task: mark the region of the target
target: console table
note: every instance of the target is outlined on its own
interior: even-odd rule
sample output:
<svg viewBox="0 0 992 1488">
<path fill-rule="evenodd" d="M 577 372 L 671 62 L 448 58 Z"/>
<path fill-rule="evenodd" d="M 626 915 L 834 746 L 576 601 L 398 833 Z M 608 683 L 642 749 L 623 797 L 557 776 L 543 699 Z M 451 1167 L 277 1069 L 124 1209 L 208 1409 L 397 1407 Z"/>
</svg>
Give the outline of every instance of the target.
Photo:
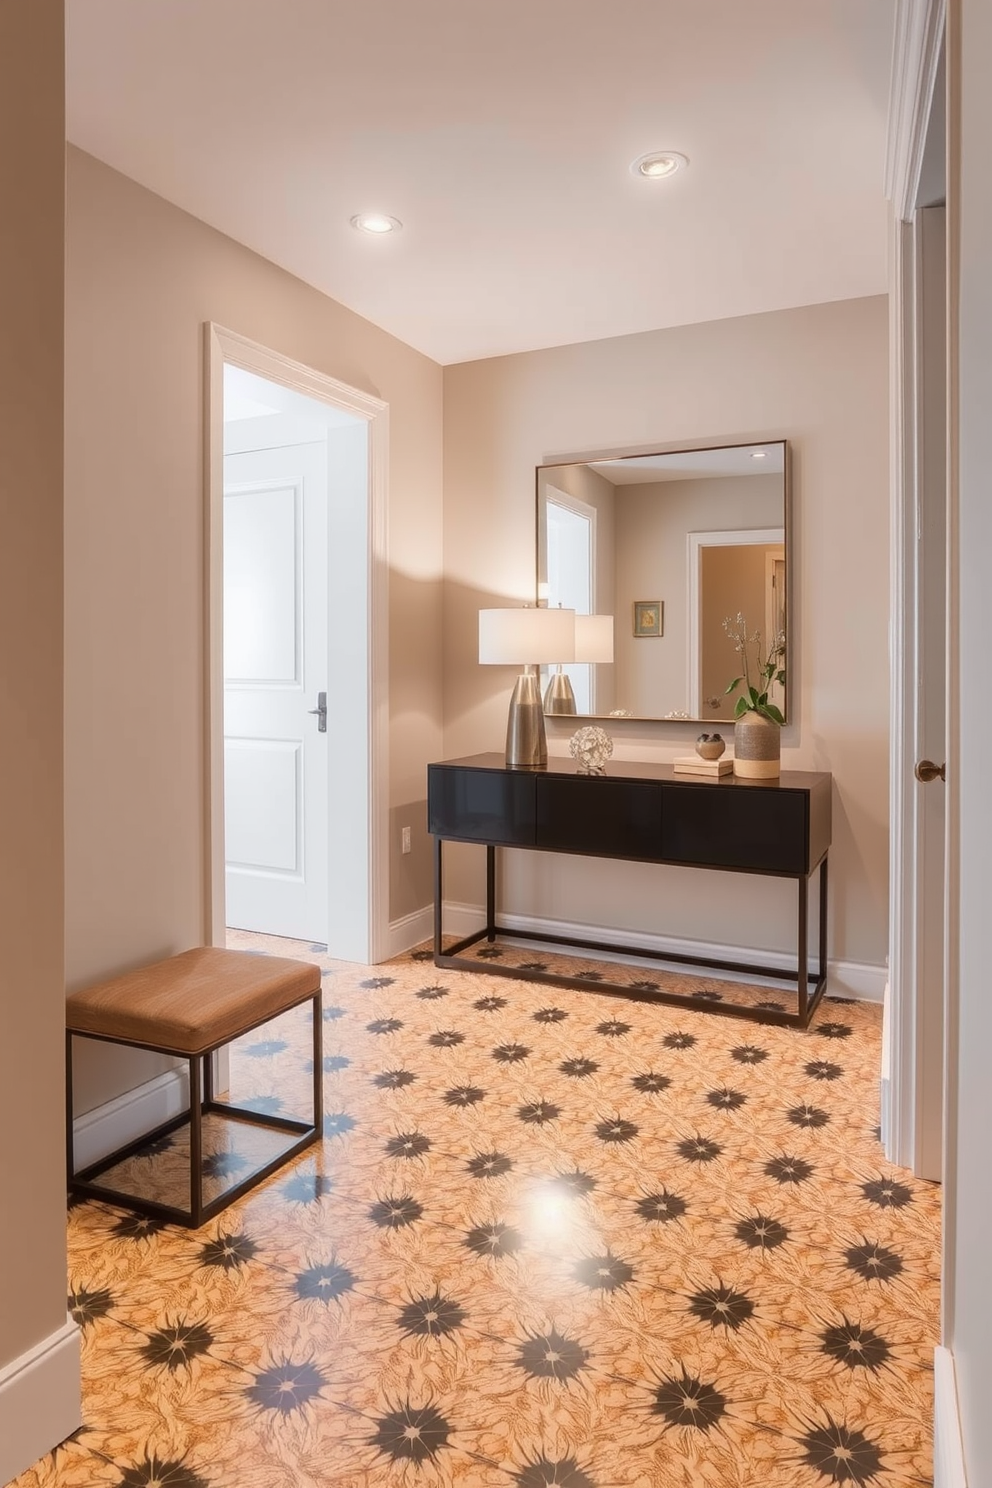
<svg viewBox="0 0 992 1488">
<path fill-rule="evenodd" d="M 604 776 L 581 775 L 571 759 L 553 759 L 545 769 L 507 768 L 501 755 L 490 752 L 428 766 L 428 811 L 435 861 L 434 965 L 478 971 L 633 998 L 682 1005 L 773 1024 L 807 1027 L 825 989 L 829 842 L 831 837 L 831 777 L 828 773 L 785 772 L 776 780 L 747 780 L 735 777 L 699 778 L 676 773 L 671 765 L 611 761 Z M 517 848 L 755 874 L 794 880 L 797 886 L 797 957 L 795 971 L 753 963 L 711 959 L 501 927 L 496 920 L 496 848 Z M 737 972 L 796 984 L 797 1012 L 700 1001 L 672 991 L 636 989 L 609 982 L 477 961 L 460 954 L 483 939 L 492 942 L 500 936 Z M 485 845 L 487 864 L 486 926 L 445 949 L 442 941 L 443 845 L 446 839 Z M 809 893 L 812 874 L 819 877 L 818 958 L 814 969 L 809 964 Z"/>
</svg>

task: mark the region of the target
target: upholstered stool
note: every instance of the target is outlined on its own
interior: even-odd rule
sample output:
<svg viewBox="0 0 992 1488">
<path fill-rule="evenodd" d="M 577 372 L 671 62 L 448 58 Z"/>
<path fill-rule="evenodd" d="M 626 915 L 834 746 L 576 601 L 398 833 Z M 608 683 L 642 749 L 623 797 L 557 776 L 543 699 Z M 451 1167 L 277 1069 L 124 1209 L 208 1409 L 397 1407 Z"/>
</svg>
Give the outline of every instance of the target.
<svg viewBox="0 0 992 1488">
<path fill-rule="evenodd" d="M 188 951 L 68 996 L 66 1045 L 68 1178 L 70 1193 L 99 1198 L 157 1217 L 196 1228 L 317 1139 L 322 1123 L 320 970 L 307 962 L 215 948 L 201 948 Z M 157 1052 L 187 1061 L 189 1078 L 189 1110 L 76 1173 L 73 1142 L 72 1049 L 74 1037 L 83 1037 Z M 312 1003 L 313 1067 L 313 1121 L 308 1123 L 240 1108 L 214 1098 L 211 1056 L 221 1047 L 307 1000 Z M 206 1113 L 297 1136 L 298 1140 L 207 1203 L 203 1196 L 203 1117 Z M 100 1184 L 99 1176 L 187 1123 L 189 1127 L 189 1209 Z"/>
</svg>

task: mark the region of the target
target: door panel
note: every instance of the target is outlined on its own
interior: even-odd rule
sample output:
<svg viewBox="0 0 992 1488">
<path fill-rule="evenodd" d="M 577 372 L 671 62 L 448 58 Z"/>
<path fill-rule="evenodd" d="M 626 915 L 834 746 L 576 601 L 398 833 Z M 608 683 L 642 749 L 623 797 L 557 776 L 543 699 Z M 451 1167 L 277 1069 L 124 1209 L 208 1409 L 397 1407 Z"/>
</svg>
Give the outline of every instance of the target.
<svg viewBox="0 0 992 1488">
<path fill-rule="evenodd" d="M 319 691 L 328 689 L 327 538 L 327 439 L 225 455 L 224 532 L 225 795 L 227 925 L 293 938 L 326 942 L 328 930 L 328 734 L 320 734 L 312 710 Z"/>
<path fill-rule="evenodd" d="M 224 526 L 224 668 L 226 681 L 299 684 L 300 636 L 302 617 L 302 572 L 300 531 L 301 482 L 257 488 L 232 486 L 225 491 Z"/>
<path fill-rule="evenodd" d="M 273 873 L 300 876 L 302 868 L 301 769 L 302 741 L 269 741 L 227 738 L 225 744 L 226 857 L 229 867 L 260 869 Z"/>
</svg>

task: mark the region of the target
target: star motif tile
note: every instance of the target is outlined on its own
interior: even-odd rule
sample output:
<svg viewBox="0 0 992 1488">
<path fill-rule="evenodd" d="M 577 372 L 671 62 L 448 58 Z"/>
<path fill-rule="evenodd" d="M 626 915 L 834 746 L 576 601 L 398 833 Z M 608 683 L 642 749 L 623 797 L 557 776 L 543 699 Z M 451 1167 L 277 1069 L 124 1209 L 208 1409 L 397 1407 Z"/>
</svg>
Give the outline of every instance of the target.
<svg viewBox="0 0 992 1488">
<path fill-rule="evenodd" d="M 323 970 L 324 1139 L 194 1233 L 89 1201 L 70 1209 L 67 1306 L 82 1329 L 85 1428 L 10 1488 L 605 1488 L 832 1488 L 903 1488 L 931 1483 L 932 1352 L 939 1330 L 939 1189 L 887 1164 L 877 1138 L 880 1008 L 825 1000 L 809 1032 L 743 1023 L 708 1011 L 720 1004 L 772 1002 L 769 989 L 506 947 L 481 948 L 477 972 L 437 970 L 425 948 L 373 969 L 329 960 L 324 947 L 231 932 L 232 947 L 314 961 Z M 312 1045 L 305 1010 L 294 1010 L 231 1047 L 231 1098 L 253 1111 L 305 1115 Z M 245 1124 L 221 1123 L 205 1145 L 207 1180 L 218 1191 L 247 1172 L 266 1140 Z M 166 1195 L 184 1172 L 181 1134 L 127 1160 L 127 1181 Z M 596 993 L 605 972 L 638 992 L 668 985 L 695 998 L 695 1006 L 670 1007 Z M 582 990 L 550 988 L 488 971 L 537 963 L 583 977 Z"/>
</svg>

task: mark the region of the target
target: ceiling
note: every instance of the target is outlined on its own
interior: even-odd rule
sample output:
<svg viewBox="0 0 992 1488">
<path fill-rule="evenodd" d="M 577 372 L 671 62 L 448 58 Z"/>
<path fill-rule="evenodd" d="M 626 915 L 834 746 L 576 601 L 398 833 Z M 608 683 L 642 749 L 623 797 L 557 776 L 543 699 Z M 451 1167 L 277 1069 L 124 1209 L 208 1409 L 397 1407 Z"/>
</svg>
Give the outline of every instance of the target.
<svg viewBox="0 0 992 1488">
<path fill-rule="evenodd" d="M 70 141 L 305 280 L 443 364 L 688 323 L 885 292 L 886 212 L 882 189 L 895 0 L 450 0 L 68 0 L 67 113 Z M 635 158 L 656 148 L 683 152 L 691 166 L 665 182 L 636 179 L 627 168 Z M 403 231 L 380 239 L 354 231 L 349 218 L 370 209 L 400 218 Z"/>
<path fill-rule="evenodd" d="M 774 442 L 764 445 L 725 446 L 716 448 L 624 457 L 589 462 L 588 468 L 600 473 L 614 485 L 636 484 L 743 476 L 747 477 L 781 475 L 784 470 L 784 442 Z"/>
</svg>

